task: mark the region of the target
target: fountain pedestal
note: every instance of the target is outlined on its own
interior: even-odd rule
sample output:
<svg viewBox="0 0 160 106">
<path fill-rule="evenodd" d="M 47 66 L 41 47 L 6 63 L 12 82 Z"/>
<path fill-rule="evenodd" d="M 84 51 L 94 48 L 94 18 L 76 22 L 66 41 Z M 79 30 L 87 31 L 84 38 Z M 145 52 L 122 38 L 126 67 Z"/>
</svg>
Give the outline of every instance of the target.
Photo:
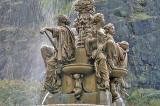
<svg viewBox="0 0 160 106">
<path fill-rule="evenodd" d="M 86 55 L 85 49 L 83 48 L 77 48 L 76 51 L 76 55 L 78 55 L 74 63 L 72 64 L 64 65 L 62 72 L 62 92 L 57 93 L 53 94 L 55 95 L 51 94 L 48 96 L 48 104 L 95 104 L 106 105 L 111 106 L 112 100 L 110 99 L 112 99 L 110 91 L 107 90 L 101 91 L 97 89 L 96 78 L 94 69 L 93 65 L 89 64 L 88 58 Z M 78 78 L 77 79 L 74 77 L 76 77 L 78 76 Z M 78 75 L 76 76 L 73 75 Z"/>
</svg>

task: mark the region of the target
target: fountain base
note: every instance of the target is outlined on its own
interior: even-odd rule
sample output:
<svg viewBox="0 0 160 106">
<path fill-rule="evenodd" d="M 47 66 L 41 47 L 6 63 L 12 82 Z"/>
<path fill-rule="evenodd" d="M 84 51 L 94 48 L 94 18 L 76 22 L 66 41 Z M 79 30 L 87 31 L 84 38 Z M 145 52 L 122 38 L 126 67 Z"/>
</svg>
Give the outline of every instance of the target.
<svg viewBox="0 0 160 106">
<path fill-rule="evenodd" d="M 57 93 L 53 95 L 51 94 L 49 94 L 47 100 L 48 98 L 48 104 L 56 104 L 54 105 L 50 105 L 53 106 L 61 105 L 63 106 L 64 104 L 69 106 L 73 106 L 71 105 L 76 106 L 74 105 L 78 106 L 77 105 L 81 106 L 81 105 L 85 106 L 89 106 L 93 105 L 92 106 L 97 104 L 98 105 L 104 105 L 111 106 L 112 102 L 112 98 L 111 94 L 107 89 L 106 91 L 102 91 L 89 93 L 83 93 L 82 97 L 79 100 L 75 98 L 74 94 L 69 94 Z"/>
</svg>

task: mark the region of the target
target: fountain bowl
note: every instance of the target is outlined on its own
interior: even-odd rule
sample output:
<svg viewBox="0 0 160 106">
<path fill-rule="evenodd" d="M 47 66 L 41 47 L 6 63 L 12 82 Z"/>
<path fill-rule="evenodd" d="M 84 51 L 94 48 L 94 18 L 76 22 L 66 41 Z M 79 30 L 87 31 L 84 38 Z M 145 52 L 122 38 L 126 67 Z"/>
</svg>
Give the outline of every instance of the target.
<svg viewBox="0 0 160 106">
<path fill-rule="evenodd" d="M 126 77 L 128 73 L 128 71 L 126 70 L 120 70 L 116 69 L 118 70 L 115 69 L 111 71 L 110 76 L 111 77 Z"/>
<path fill-rule="evenodd" d="M 89 64 L 67 64 L 69 65 L 65 65 L 64 64 L 63 69 L 62 71 L 66 74 L 77 74 L 75 73 L 82 74 L 88 74 L 92 72 L 93 72 L 93 66 Z"/>
</svg>

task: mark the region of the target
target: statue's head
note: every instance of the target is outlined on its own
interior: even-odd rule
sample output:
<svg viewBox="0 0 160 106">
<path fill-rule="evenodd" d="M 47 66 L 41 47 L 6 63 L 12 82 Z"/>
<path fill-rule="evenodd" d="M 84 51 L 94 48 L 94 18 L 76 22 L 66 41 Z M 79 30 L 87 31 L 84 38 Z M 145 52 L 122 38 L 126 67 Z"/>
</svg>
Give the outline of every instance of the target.
<svg viewBox="0 0 160 106">
<path fill-rule="evenodd" d="M 127 52 L 129 52 L 129 43 L 125 41 L 122 41 L 118 43 L 123 50 Z"/>
<path fill-rule="evenodd" d="M 91 24 L 95 25 L 97 29 L 100 29 L 104 23 L 104 18 L 103 14 L 98 13 L 94 15 L 92 20 L 91 23 Z"/>
<path fill-rule="evenodd" d="M 59 26 L 64 25 L 70 25 L 71 22 L 70 21 L 68 17 L 64 15 L 59 15 L 58 18 L 58 24 Z"/>
<path fill-rule="evenodd" d="M 105 34 L 109 34 L 108 33 L 112 35 L 116 34 L 115 33 L 115 28 L 113 24 L 111 23 L 108 24 L 104 26 Z"/>
</svg>

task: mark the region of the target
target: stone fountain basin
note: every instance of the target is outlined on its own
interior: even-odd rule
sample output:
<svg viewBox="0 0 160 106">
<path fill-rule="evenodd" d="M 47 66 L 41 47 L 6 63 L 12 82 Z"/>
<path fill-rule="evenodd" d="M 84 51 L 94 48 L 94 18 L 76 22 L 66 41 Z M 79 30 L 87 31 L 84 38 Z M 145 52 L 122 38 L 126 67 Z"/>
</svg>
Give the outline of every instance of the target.
<svg viewBox="0 0 160 106">
<path fill-rule="evenodd" d="M 62 71 L 66 74 L 88 74 L 94 71 L 93 66 L 89 64 L 67 64 L 69 65 L 65 65 L 64 64 L 63 69 Z M 121 69 L 123 70 L 117 70 L 119 69 L 115 70 L 115 69 L 111 71 L 110 76 L 111 77 L 126 77 L 128 73 L 128 71 L 126 70 Z"/>
<path fill-rule="evenodd" d="M 64 64 L 63 69 L 62 71 L 66 74 L 77 74 L 75 73 L 80 74 L 88 74 L 92 72 L 93 72 L 93 66 L 89 64 L 67 64 L 69 65 L 65 65 Z"/>
<path fill-rule="evenodd" d="M 110 74 L 110 77 L 126 77 L 128 73 L 128 71 L 126 70 L 112 70 Z"/>
</svg>

